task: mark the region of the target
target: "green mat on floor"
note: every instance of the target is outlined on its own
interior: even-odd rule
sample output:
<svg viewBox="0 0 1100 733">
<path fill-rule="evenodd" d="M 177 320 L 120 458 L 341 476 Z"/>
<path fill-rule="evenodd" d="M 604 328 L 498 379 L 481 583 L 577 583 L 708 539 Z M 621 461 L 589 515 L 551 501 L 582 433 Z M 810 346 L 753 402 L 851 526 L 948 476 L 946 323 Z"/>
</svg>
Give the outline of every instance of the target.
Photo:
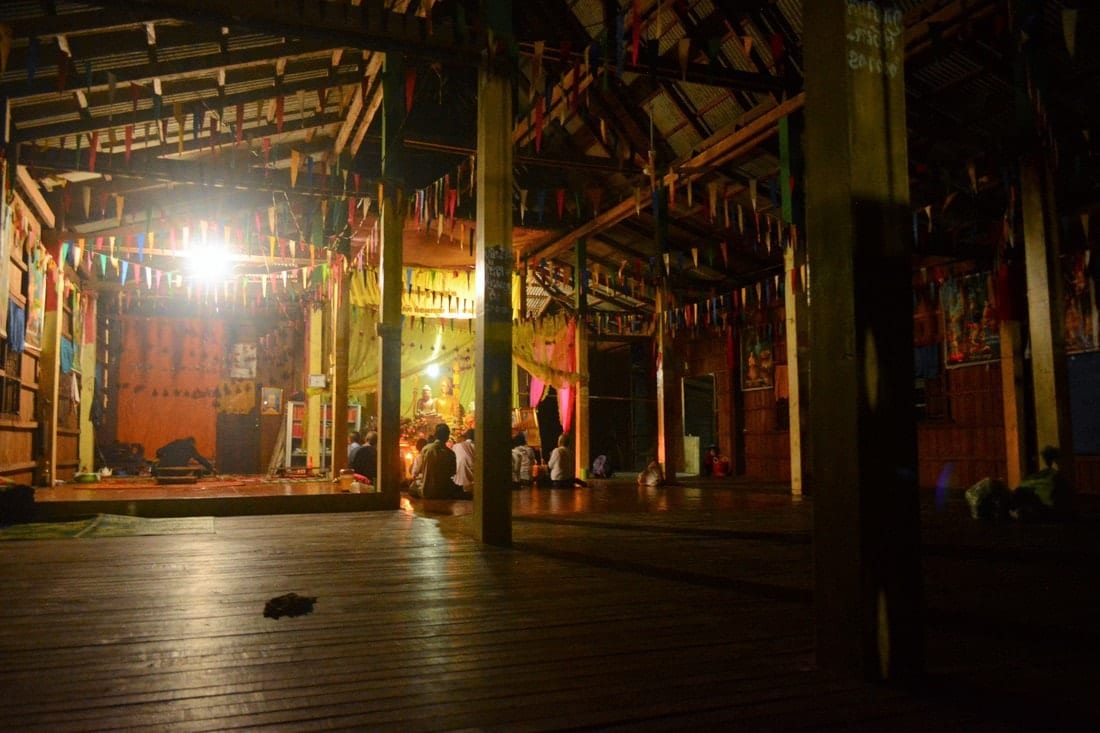
<svg viewBox="0 0 1100 733">
<path fill-rule="evenodd" d="M 213 517 L 147 518 L 108 514 L 100 514 L 87 519 L 63 522 L 16 524 L 0 528 L 0 540 L 28 540 L 120 537 L 146 535 L 202 534 L 213 533 Z"/>
</svg>

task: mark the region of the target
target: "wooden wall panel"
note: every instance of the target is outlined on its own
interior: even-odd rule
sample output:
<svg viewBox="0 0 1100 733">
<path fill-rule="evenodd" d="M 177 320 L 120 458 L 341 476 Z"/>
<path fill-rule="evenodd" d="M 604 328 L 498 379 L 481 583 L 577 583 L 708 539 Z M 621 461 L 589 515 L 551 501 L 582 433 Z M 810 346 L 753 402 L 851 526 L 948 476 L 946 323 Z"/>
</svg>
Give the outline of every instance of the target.
<svg viewBox="0 0 1100 733">
<path fill-rule="evenodd" d="M 949 406 L 947 418 L 920 422 L 918 428 L 919 481 L 922 488 L 934 488 L 942 485 L 948 488 L 966 488 L 986 476 L 1003 477 L 1006 469 L 1000 366 L 999 361 L 986 364 L 948 370 L 945 375 L 945 395 Z"/>
</svg>

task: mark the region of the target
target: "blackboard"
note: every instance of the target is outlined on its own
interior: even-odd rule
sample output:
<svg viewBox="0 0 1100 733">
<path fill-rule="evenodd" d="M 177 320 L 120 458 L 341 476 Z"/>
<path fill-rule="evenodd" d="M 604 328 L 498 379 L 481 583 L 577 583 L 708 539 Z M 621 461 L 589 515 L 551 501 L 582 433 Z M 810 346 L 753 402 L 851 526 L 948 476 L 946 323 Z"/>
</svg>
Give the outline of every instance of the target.
<svg viewBox="0 0 1100 733">
<path fill-rule="evenodd" d="M 484 303 L 486 317 L 497 320 L 510 320 L 512 316 L 511 297 L 511 258 L 509 250 L 502 246 L 494 246 L 485 248 L 484 276 L 485 280 Z"/>
</svg>

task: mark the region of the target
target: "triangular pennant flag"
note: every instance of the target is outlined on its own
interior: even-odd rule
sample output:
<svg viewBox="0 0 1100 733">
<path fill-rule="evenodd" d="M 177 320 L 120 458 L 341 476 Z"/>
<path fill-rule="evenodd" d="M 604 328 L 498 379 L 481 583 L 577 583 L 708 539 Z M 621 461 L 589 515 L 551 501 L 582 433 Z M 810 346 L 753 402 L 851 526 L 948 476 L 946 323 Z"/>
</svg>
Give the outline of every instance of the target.
<svg viewBox="0 0 1100 733">
<path fill-rule="evenodd" d="M 678 41 L 678 58 L 682 74 L 682 80 L 686 81 L 687 70 L 690 54 L 690 50 L 691 42 L 690 37 L 685 36 Z"/>
<path fill-rule="evenodd" d="M 1074 8 L 1066 8 L 1062 10 L 1062 28 L 1065 45 L 1071 58 L 1076 56 L 1076 38 L 1077 32 L 1078 10 Z"/>
</svg>

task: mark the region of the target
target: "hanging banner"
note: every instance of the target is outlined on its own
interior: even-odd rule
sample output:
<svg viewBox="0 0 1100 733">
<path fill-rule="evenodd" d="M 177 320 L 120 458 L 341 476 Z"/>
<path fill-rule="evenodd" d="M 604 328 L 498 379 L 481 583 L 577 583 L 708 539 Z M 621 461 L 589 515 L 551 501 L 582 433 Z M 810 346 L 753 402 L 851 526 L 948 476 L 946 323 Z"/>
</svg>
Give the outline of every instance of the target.
<svg viewBox="0 0 1100 733">
<path fill-rule="evenodd" d="M 1065 350 L 1067 354 L 1088 352 L 1100 349 L 1100 322 L 1098 318 L 1095 278 L 1096 269 L 1091 260 L 1091 249 L 1064 256 L 1061 260 L 1063 278 Z"/>
<path fill-rule="evenodd" d="M 46 288 L 45 284 L 46 268 L 44 259 L 46 251 L 41 247 L 35 247 L 32 251 L 31 259 L 28 270 L 28 282 L 27 315 L 25 337 L 26 346 L 40 349 L 45 312 Z"/>
<path fill-rule="evenodd" d="M 945 360 L 948 368 L 984 363 L 1000 359 L 999 325 L 990 272 L 946 280 L 940 290 L 941 303 L 945 325 Z"/>
<path fill-rule="evenodd" d="M 775 367 L 773 345 L 764 327 L 747 327 L 741 333 L 741 362 L 742 390 L 747 391 L 773 388 Z"/>
</svg>

